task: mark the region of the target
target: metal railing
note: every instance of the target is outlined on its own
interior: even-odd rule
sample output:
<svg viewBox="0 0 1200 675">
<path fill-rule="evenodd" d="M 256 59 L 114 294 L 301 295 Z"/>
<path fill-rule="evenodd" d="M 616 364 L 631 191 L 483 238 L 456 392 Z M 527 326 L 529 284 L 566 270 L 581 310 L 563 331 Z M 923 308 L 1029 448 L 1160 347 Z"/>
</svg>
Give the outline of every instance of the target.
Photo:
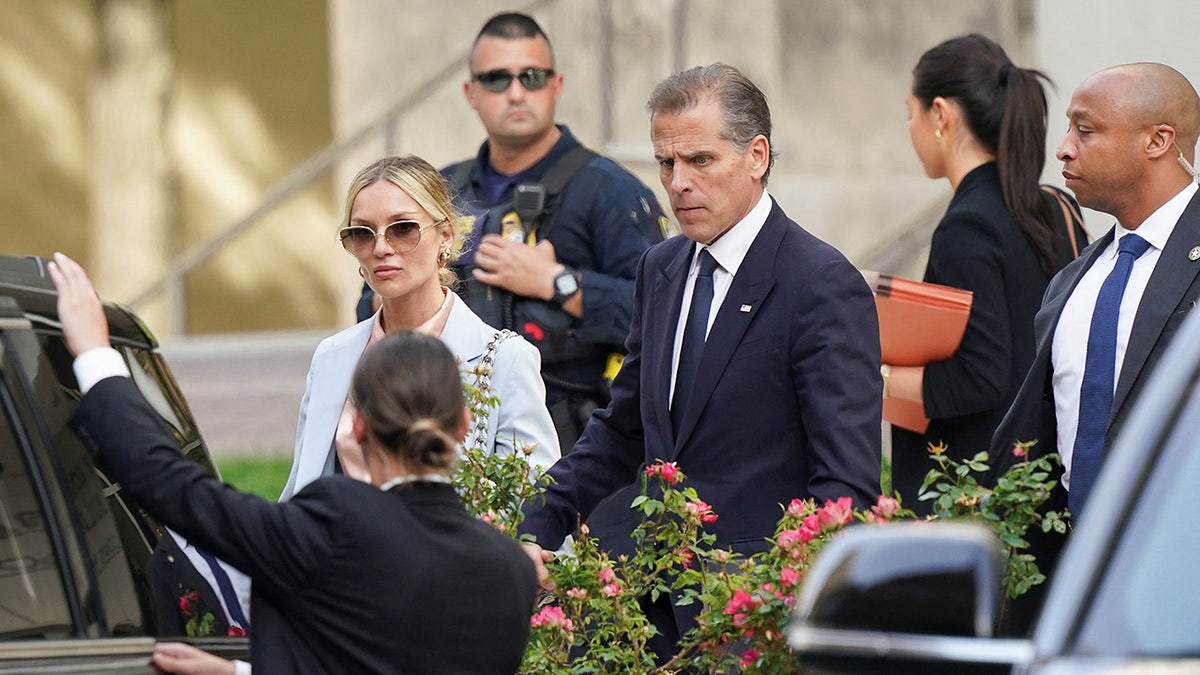
<svg viewBox="0 0 1200 675">
<path fill-rule="evenodd" d="M 471 49 L 470 45 L 455 58 L 384 109 L 373 119 L 342 138 L 336 139 L 313 154 L 299 166 L 267 190 L 255 206 L 213 235 L 189 247 L 167 265 L 163 274 L 134 294 L 127 304 L 135 309 L 161 294 L 167 294 L 171 335 L 186 335 L 188 310 L 185 289 L 185 280 L 195 269 L 211 259 L 234 240 L 254 227 L 264 216 L 332 170 L 338 162 L 362 144 L 374 139 L 382 139 L 386 154 L 393 154 L 397 145 L 396 130 L 401 119 L 462 71 L 468 65 Z M 519 10 L 531 15 L 546 8 L 560 0 L 535 0 Z M 602 0 L 601 20 L 611 21 L 607 0 Z M 611 66 L 605 69 L 606 77 L 610 76 Z M 603 33 L 611 35 L 611 27 Z"/>
</svg>

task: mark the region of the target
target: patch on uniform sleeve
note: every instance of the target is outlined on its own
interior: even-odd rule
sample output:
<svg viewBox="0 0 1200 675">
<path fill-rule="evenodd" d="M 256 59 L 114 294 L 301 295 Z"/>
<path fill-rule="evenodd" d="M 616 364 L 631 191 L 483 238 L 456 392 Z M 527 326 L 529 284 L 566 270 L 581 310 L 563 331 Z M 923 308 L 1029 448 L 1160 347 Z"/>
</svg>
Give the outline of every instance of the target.
<svg viewBox="0 0 1200 675">
<path fill-rule="evenodd" d="M 680 234 L 680 230 L 677 224 L 674 223 L 665 216 L 660 216 L 658 220 L 660 229 L 664 240 L 673 236 Z"/>
</svg>

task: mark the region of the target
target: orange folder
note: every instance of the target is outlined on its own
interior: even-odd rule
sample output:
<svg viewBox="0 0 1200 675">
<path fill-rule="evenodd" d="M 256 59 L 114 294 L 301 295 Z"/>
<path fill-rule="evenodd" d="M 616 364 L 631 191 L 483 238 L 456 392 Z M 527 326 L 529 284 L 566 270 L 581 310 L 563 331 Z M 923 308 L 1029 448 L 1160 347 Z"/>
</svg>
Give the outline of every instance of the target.
<svg viewBox="0 0 1200 675">
<path fill-rule="evenodd" d="M 951 357 L 960 346 L 974 295 L 969 291 L 872 272 L 863 272 L 874 292 L 879 322 L 883 362 L 895 366 L 920 366 Z M 892 424 L 923 434 L 930 423 L 921 404 L 888 397 L 883 403 L 883 418 Z"/>
</svg>

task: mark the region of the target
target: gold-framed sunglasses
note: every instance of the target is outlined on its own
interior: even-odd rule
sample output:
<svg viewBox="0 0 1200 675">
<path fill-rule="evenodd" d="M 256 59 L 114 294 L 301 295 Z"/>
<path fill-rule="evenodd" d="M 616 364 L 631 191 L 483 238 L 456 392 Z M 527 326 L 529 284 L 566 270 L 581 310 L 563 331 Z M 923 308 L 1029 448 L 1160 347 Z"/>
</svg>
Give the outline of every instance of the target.
<svg viewBox="0 0 1200 675">
<path fill-rule="evenodd" d="M 387 225 L 382 233 L 378 233 L 372 228 L 360 224 L 341 228 L 338 232 L 338 238 L 346 251 L 357 256 L 367 255 L 373 251 L 378 237 L 383 237 L 395 253 L 408 253 L 415 249 L 420 243 L 423 232 L 447 221 L 442 219 L 423 227 L 417 220 L 398 220 Z"/>
</svg>

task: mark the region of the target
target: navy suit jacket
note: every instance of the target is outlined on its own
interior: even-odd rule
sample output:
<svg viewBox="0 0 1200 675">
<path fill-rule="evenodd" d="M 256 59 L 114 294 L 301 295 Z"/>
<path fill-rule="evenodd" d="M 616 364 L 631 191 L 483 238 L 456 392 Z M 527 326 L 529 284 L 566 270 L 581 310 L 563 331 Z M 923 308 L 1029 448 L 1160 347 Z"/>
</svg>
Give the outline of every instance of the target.
<svg viewBox="0 0 1200 675">
<path fill-rule="evenodd" d="M 413 483 L 384 490 L 340 475 L 314 480 L 286 503 L 273 503 L 228 487 L 185 458 L 130 379 L 110 376 L 96 384 L 80 402 L 72 421 L 77 433 L 115 478 L 147 510 L 200 547 L 246 572 L 253 580 L 251 658 L 255 673 L 515 673 L 523 655 L 537 583 L 530 559 L 511 538 L 469 515 L 449 484 Z"/>
<path fill-rule="evenodd" d="M 553 550 L 607 495 L 636 480 L 640 468 L 659 459 L 677 462 L 700 497 L 720 516 L 708 529 L 717 535 L 717 544 L 746 554 L 766 549 L 784 507 L 794 498 L 834 499 L 849 495 L 859 507 L 873 504 L 880 490 L 881 392 L 879 332 L 872 294 L 859 272 L 835 249 L 799 227 L 775 204 L 739 269 L 710 329 L 694 387 L 677 436 L 673 431 L 669 407 L 674 340 L 695 242 L 679 235 L 649 249 L 639 264 L 627 358 L 613 385 L 611 405 L 594 413 L 576 446 L 548 471 L 555 480 L 544 504 L 528 505 L 521 532 L 534 534 L 542 547 Z"/>
<path fill-rule="evenodd" d="M 1125 355 L 1116 386 L 1105 446 L 1111 448 L 1140 391 L 1177 330 L 1200 297 L 1200 258 L 1189 254 L 1200 245 L 1200 196 L 1199 192 L 1190 202 L 1172 231 L 1145 289 L 1136 313 Z M 1032 451 L 1038 455 L 1057 452 L 1057 428 L 1052 381 L 1051 348 L 1055 330 L 1065 303 L 1084 274 L 1115 237 L 1111 230 L 1081 253 L 1079 258 L 1055 276 L 1048 287 L 1034 324 L 1037 346 L 1034 361 L 1013 403 L 992 439 L 992 456 L 1006 459 L 996 465 L 1000 471 L 1012 459 L 1008 450 L 1015 441 L 1038 440 Z"/>
</svg>

